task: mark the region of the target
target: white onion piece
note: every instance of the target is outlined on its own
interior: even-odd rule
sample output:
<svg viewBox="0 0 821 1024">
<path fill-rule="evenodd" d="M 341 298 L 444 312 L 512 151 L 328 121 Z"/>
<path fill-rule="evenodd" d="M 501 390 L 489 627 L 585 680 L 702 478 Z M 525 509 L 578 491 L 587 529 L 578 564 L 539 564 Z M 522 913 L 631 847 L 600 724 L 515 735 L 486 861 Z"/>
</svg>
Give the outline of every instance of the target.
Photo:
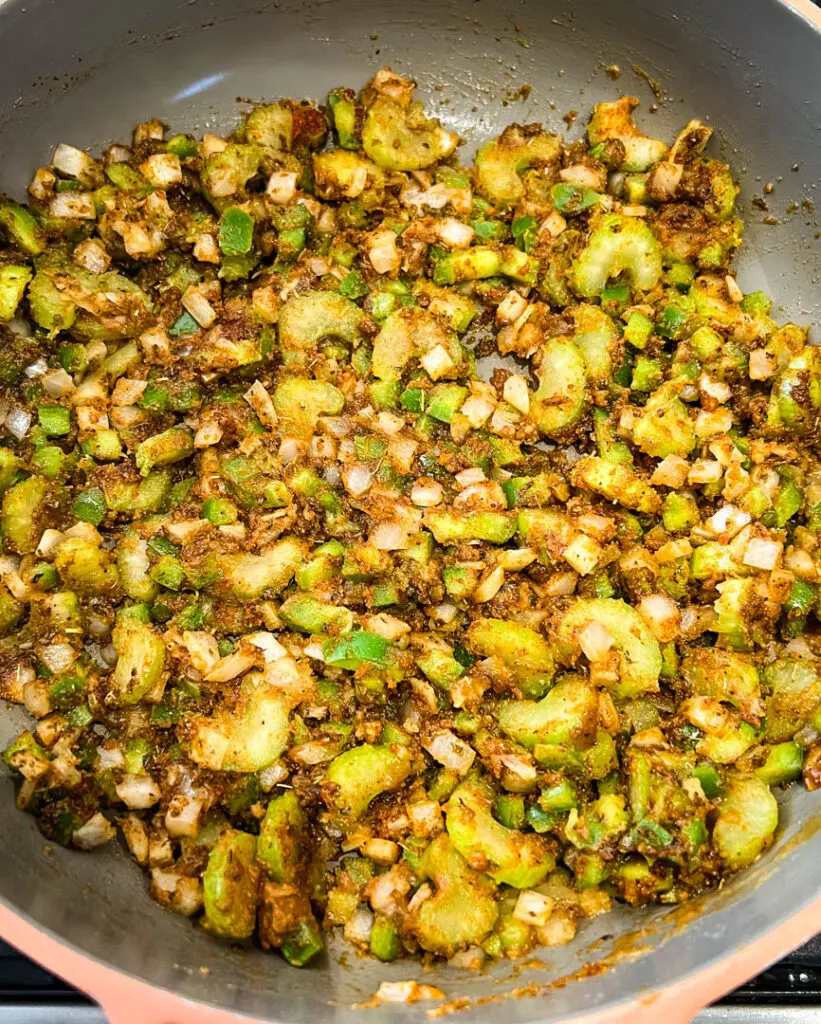
<svg viewBox="0 0 821 1024">
<path fill-rule="evenodd" d="M 472 747 L 450 730 L 447 730 L 439 733 L 422 745 L 439 764 L 464 774 L 469 770 L 475 759 L 475 752 Z"/>
<path fill-rule="evenodd" d="M 374 920 L 374 915 L 367 909 L 360 907 L 354 913 L 344 926 L 344 936 L 347 941 L 357 944 L 365 945 L 369 943 Z"/>
<path fill-rule="evenodd" d="M 302 446 L 298 439 L 285 437 L 282 441 L 279 448 L 279 457 L 284 465 L 288 465 L 297 459 L 300 455 Z"/>
<path fill-rule="evenodd" d="M 160 788 L 150 776 L 146 775 L 142 776 L 126 774 L 122 782 L 115 787 L 118 797 L 131 809 L 145 809 L 159 802 L 161 795 Z"/>
<path fill-rule="evenodd" d="M 386 522 L 378 525 L 372 532 L 370 536 L 370 541 L 378 550 L 389 551 L 400 550 L 407 545 L 407 531 L 398 522 Z"/>
<path fill-rule="evenodd" d="M 43 377 L 42 383 L 45 391 L 52 398 L 60 398 L 71 392 L 74 388 L 74 383 L 72 378 L 64 369 L 55 369 L 47 372 Z"/>
<path fill-rule="evenodd" d="M 73 664 L 77 657 L 77 653 L 69 644 L 63 643 L 52 643 L 42 648 L 39 652 L 40 658 L 50 671 L 56 674 L 66 671 Z"/>
<path fill-rule="evenodd" d="M 31 414 L 18 407 L 14 407 L 7 415 L 5 421 L 5 426 L 10 433 L 19 440 L 22 440 L 27 434 L 31 424 Z"/>
<path fill-rule="evenodd" d="M 48 364 L 44 358 L 41 358 L 24 368 L 24 375 L 31 379 L 44 374 L 48 371 Z"/>
<path fill-rule="evenodd" d="M 366 466 L 356 465 L 343 471 L 343 479 L 346 489 L 354 496 L 360 496 L 368 490 L 371 485 L 371 475 Z"/>
<path fill-rule="evenodd" d="M 113 826 L 103 814 L 98 812 L 83 825 L 72 833 L 73 844 L 81 850 L 90 850 L 102 845 L 109 841 L 115 836 L 116 832 Z"/>
<path fill-rule="evenodd" d="M 122 751 L 119 747 L 109 748 L 101 746 L 96 748 L 99 760 L 100 770 L 107 770 L 124 767 L 125 759 Z"/>
</svg>

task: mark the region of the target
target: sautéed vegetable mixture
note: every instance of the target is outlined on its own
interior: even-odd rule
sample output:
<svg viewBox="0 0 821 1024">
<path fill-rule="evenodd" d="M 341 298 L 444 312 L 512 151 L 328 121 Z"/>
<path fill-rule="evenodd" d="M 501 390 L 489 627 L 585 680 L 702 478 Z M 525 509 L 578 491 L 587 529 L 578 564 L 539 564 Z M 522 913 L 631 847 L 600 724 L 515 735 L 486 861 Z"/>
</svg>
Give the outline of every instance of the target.
<svg viewBox="0 0 821 1024">
<path fill-rule="evenodd" d="M 98 159 L 62 142 L 30 183 L 28 207 L 2 198 L 0 525 L 0 694 L 34 719 L 3 754 L 20 779 L 18 799 L 51 841 L 88 851 L 121 836 L 161 904 L 228 940 L 255 939 L 301 967 L 322 951 L 328 929 L 384 962 L 419 953 L 470 965 L 572 940 L 579 921 L 614 904 L 678 903 L 751 863 L 771 844 L 779 819 L 773 788 L 798 780 L 821 786 L 821 647 L 806 625 L 817 614 L 821 519 L 819 356 L 802 326 L 775 323 L 763 292 L 743 293 L 730 266 L 743 234 L 731 170 L 707 152 L 711 129 L 692 120 L 669 145 L 636 127 L 632 96 L 596 105 L 583 142 L 566 142 L 537 125 L 511 125 L 479 149 L 472 167 L 458 162 L 458 136 L 424 113 L 410 81 L 384 68 L 360 92 L 335 88 L 324 105 L 288 100 L 253 108 L 230 137 L 173 135 L 151 120 Z"/>
</svg>

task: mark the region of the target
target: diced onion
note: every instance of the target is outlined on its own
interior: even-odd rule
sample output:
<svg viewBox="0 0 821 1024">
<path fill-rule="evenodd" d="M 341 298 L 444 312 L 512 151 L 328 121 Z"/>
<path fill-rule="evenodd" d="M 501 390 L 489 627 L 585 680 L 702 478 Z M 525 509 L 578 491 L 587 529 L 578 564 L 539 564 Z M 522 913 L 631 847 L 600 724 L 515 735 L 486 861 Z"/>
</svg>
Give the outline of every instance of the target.
<svg viewBox="0 0 821 1024">
<path fill-rule="evenodd" d="M 438 234 L 441 241 L 452 248 L 463 248 L 469 246 L 474 236 L 473 228 L 452 217 L 447 217 L 438 222 Z"/>
<path fill-rule="evenodd" d="M 125 763 L 125 759 L 122 750 L 118 747 L 108 748 L 101 746 L 97 748 L 100 769 L 104 771 L 123 767 Z"/>
<path fill-rule="evenodd" d="M 96 220 L 96 209 L 93 197 L 90 193 L 80 192 L 65 192 L 57 195 L 52 199 L 49 209 L 50 214 L 57 218 L 67 218 L 87 220 Z"/>
<path fill-rule="evenodd" d="M 666 643 L 676 638 L 680 634 L 681 616 L 678 608 L 668 595 L 658 593 L 643 598 L 637 607 L 637 610 L 659 642 Z"/>
<path fill-rule="evenodd" d="M 779 561 L 783 547 L 782 542 L 760 537 L 752 537 L 748 543 L 743 556 L 743 563 L 754 568 L 765 570 L 772 570 Z"/>
<path fill-rule="evenodd" d="M 532 890 L 521 890 L 514 908 L 512 917 L 524 923 L 536 927 L 541 927 L 545 925 L 553 910 L 556 901 L 551 897 Z"/>
<path fill-rule="evenodd" d="M 116 832 L 113 826 L 103 814 L 98 812 L 79 828 L 72 833 L 72 842 L 78 848 L 87 851 L 103 845 L 115 837 Z"/>
<path fill-rule="evenodd" d="M 74 383 L 72 378 L 64 369 L 51 370 L 44 375 L 42 381 L 43 387 L 47 394 L 52 398 L 60 398 L 66 395 L 74 389 Z"/>
<path fill-rule="evenodd" d="M 422 745 L 437 762 L 445 767 L 450 768 L 462 774 L 466 773 L 472 765 L 476 755 L 472 747 L 450 730 L 446 730 L 437 734 Z"/>
<path fill-rule="evenodd" d="M 364 907 L 359 907 L 353 914 L 344 927 L 344 936 L 347 941 L 357 944 L 366 945 L 370 942 L 371 931 L 373 927 L 374 917 L 372 913 Z"/>
<path fill-rule="evenodd" d="M 371 474 L 367 467 L 359 465 L 355 465 L 344 470 L 342 476 L 344 484 L 349 493 L 356 497 L 360 496 L 366 492 L 372 484 Z"/>
<path fill-rule="evenodd" d="M 278 454 L 281 461 L 285 467 L 297 459 L 301 455 L 302 446 L 299 440 L 295 438 L 286 437 L 281 441 Z"/>
<path fill-rule="evenodd" d="M 614 643 L 614 637 L 600 621 L 592 620 L 578 634 L 579 646 L 586 657 L 592 662 L 599 662 L 607 655 Z"/>
<path fill-rule="evenodd" d="M 408 542 L 407 530 L 398 522 L 385 522 L 379 524 L 370 534 L 370 541 L 378 550 L 389 551 L 400 550 L 406 546 Z"/>
<path fill-rule="evenodd" d="M 7 415 L 5 419 L 5 426 L 10 433 L 19 440 L 22 440 L 27 434 L 31 424 L 31 414 L 25 410 L 15 406 Z"/>
<path fill-rule="evenodd" d="M 159 787 L 149 775 L 135 775 L 127 774 L 120 783 L 115 786 L 115 790 L 120 800 L 124 802 L 129 809 L 139 810 L 148 808 L 159 802 L 162 794 Z"/>
</svg>

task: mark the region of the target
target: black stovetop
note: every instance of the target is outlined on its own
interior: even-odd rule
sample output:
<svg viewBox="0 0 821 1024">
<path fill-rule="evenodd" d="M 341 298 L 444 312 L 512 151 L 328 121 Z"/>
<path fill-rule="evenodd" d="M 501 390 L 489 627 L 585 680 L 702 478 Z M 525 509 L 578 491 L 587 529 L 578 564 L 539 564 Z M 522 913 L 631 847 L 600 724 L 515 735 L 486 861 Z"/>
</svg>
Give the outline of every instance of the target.
<svg viewBox="0 0 821 1024">
<path fill-rule="evenodd" d="M 714 1007 L 697 1017 L 695 1024 L 800 1024 L 821 1021 L 821 934 L 809 943 L 723 999 Z M 102 1013 L 82 995 L 0 941 L 0 1024 L 106 1024 Z"/>
</svg>

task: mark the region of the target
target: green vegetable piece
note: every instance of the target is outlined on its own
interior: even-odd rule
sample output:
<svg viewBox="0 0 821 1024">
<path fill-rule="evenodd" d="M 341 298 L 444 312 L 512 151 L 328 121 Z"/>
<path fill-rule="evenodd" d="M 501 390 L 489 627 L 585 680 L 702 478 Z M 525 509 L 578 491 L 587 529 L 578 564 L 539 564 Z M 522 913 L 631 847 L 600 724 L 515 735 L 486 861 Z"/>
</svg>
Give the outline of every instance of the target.
<svg viewBox="0 0 821 1024">
<path fill-rule="evenodd" d="M 152 469 L 156 466 L 163 466 L 182 461 L 194 453 L 193 435 L 188 429 L 180 427 L 172 427 L 165 431 L 148 438 L 137 447 L 135 457 L 136 465 L 143 477 L 147 477 Z"/>
<path fill-rule="evenodd" d="M 660 385 L 663 377 L 663 372 L 659 361 L 640 354 L 635 363 L 630 388 L 634 391 L 650 392 Z"/>
<path fill-rule="evenodd" d="M 380 635 L 361 630 L 340 637 L 327 640 L 323 646 L 323 654 L 326 665 L 355 671 L 365 662 L 381 666 L 386 665 L 393 644 Z M 341 609 L 336 609 L 337 615 Z"/>
<path fill-rule="evenodd" d="M 32 256 L 37 256 L 45 252 L 47 243 L 45 236 L 34 215 L 27 209 L 7 198 L 2 198 L 0 202 L 0 225 L 5 231 L 10 241 Z"/>
<path fill-rule="evenodd" d="M 441 956 L 450 957 L 460 950 L 482 943 L 491 932 L 499 917 L 499 907 L 494 897 L 495 887 L 487 877 L 471 869 L 462 855 L 457 851 L 448 837 L 442 834 L 433 841 L 421 857 L 420 872 L 432 881 L 435 887 L 435 893 L 416 907 L 409 917 L 407 927 L 423 949 Z"/>
<path fill-rule="evenodd" d="M 112 511 L 133 512 L 139 511 L 150 512 L 158 512 L 163 508 L 171 490 L 171 480 L 168 472 L 160 470 L 149 473 L 147 477 L 138 484 L 129 483 L 112 478 L 106 478 L 102 485 L 108 507 Z"/>
<path fill-rule="evenodd" d="M 628 465 L 633 463 L 633 457 L 628 445 L 616 439 L 614 433 L 613 422 L 609 414 L 604 409 L 593 409 L 593 416 L 595 436 L 600 457 L 608 461 Z"/>
<path fill-rule="evenodd" d="M 515 621 L 486 618 L 477 618 L 469 627 L 465 641 L 468 646 L 484 657 L 494 657 L 499 659 L 507 670 L 512 674 L 518 688 L 529 698 L 538 698 L 544 695 L 552 682 L 555 670 L 552 651 L 549 643 L 536 631 Z"/>
<path fill-rule="evenodd" d="M 182 160 L 195 156 L 197 153 L 197 142 L 193 137 L 183 134 L 178 134 L 173 136 L 167 141 L 166 146 L 167 151 L 176 155 Z"/>
<path fill-rule="evenodd" d="M 538 703 L 533 701 L 507 701 L 500 704 L 497 713 L 500 729 L 530 750 L 538 744 L 570 746 L 584 743 L 595 735 L 598 700 L 597 691 L 585 680 L 576 676 L 564 676 Z"/>
<path fill-rule="evenodd" d="M 214 153 L 205 159 L 200 178 L 203 188 L 207 197 L 217 209 L 230 204 L 229 200 L 242 192 L 246 184 L 257 172 L 264 155 L 263 146 L 229 143 L 224 150 Z"/>
<path fill-rule="evenodd" d="M 165 646 L 160 636 L 155 633 L 151 627 L 133 618 L 126 618 L 116 625 L 112 634 L 112 642 L 119 657 L 111 677 L 114 685 L 117 704 L 121 706 L 129 706 L 137 703 L 152 693 L 161 680 L 165 664 Z"/>
<path fill-rule="evenodd" d="M 452 366 L 444 366 L 440 376 L 449 378 L 460 375 L 466 368 L 466 358 L 455 331 L 430 311 L 417 308 L 405 308 L 397 311 L 388 316 L 374 342 L 372 369 L 373 375 L 382 380 L 393 380 L 397 378 L 410 360 L 422 357 L 439 346 L 445 350 Z"/>
<path fill-rule="evenodd" d="M 229 525 L 236 522 L 238 518 L 238 510 L 235 504 L 228 499 L 222 498 L 209 498 L 203 504 L 201 512 L 203 517 L 216 526 Z"/>
<path fill-rule="evenodd" d="M 811 662 L 794 658 L 781 658 L 766 666 L 763 673 L 770 692 L 767 702 L 765 733 L 768 741 L 777 742 L 790 739 L 806 721 L 815 716 L 815 710 L 821 700 L 821 680 Z"/>
<path fill-rule="evenodd" d="M 353 622 L 353 615 L 348 609 L 326 602 L 307 594 L 294 594 L 280 606 L 279 615 L 290 628 L 308 634 L 319 634 L 331 631 L 343 632 L 351 629 Z"/>
<path fill-rule="evenodd" d="M 266 591 L 276 593 L 284 589 L 304 562 L 307 550 L 305 543 L 293 537 L 285 537 L 260 554 L 244 553 L 222 555 L 217 558 L 218 577 L 213 587 L 220 596 L 229 596 L 241 602 L 258 600 Z"/>
<path fill-rule="evenodd" d="M 529 169 L 548 167 L 556 163 L 561 151 L 560 139 L 554 136 L 517 125 L 511 125 L 498 137 L 484 144 L 477 153 L 475 162 L 477 190 L 501 210 L 514 206 L 524 196 L 524 183 L 521 176 Z"/>
<path fill-rule="evenodd" d="M 222 938 L 239 940 L 249 938 L 253 933 L 256 923 L 258 893 L 259 869 L 255 861 L 257 841 L 254 836 L 232 829 L 226 829 L 220 835 L 209 856 L 206 868 L 203 873 L 204 927 L 212 934 Z"/>
<path fill-rule="evenodd" d="M 380 168 L 395 171 L 410 171 L 423 169 L 451 155 L 455 149 L 459 138 L 457 133 L 446 131 L 436 119 L 429 119 L 425 117 L 420 104 L 413 102 L 406 108 L 383 95 L 379 95 L 366 111 L 362 132 L 362 147 L 369 158 Z"/>
<path fill-rule="evenodd" d="M 127 596 L 135 601 L 146 602 L 153 600 L 159 592 L 159 586 L 147 576 L 150 566 L 146 541 L 133 532 L 126 532 L 121 538 L 117 546 L 116 563 L 120 584 Z"/>
<path fill-rule="evenodd" d="M 383 962 L 390 962 L 400 957 L 404 951 L 399 932 L 389 918 L 380 914 L 375 917 L 371 931 L 369 946 L 371 953 Z"/>
<path fill-rule="evenodd" d="M 653 322 L 647 316 L 640 312 L 634 311 L 630 315 L 625 327 L 624 334 L 624 339 L 637 349 L 644 349 L 653 331 Z"/>
<path fill-rule="evenodd" d="M 762 713 L 761 692 L 758 670 L 750 659 L 741 654 L 716 648 L 697 649 L 683 658 L 680 669 L 681 675 L 693 694 L 728 702 L 740 710 L 745 718 L 754 718 Z"/>
<path fill-rule="evenodd" d="M 700 522 L 700 512 L 695 498 L 691 493 L 670 491 L 665 497 L 662 510 L 662 518 L 665 529 L 670 533 L 687 532 Z"/>
<path fill-rule="evenodd" d="M 699 782 L 706 797 L 710 800 L 712 800 L 723 795 L 724 791 L 719 774 L 716 768 L 712 765 L 704 763 L 696 766 L 693 770 L 693 775 Z"/>
<path fill-rule="evenodd" d="M 538 798 L 539 806 L 544 812 L 564 812 L 577 806 L 578 800 L 575 788 L 570 780 L 565 779 L 557 784 L 542 790 Z"/>
<path fill-rule="evenodd" d="M 278 323 L 278 339 L 286 359 L 304 356 L 310 358 L 324 338 L 338 338 L 355 349 L 361 342 L 360 326 L 366 315 L 356 304 L 338 293 L 325 291 L 310 291 L 289 298 L 280 311 Z"/>
<path fill-rule="evenodd" d="M 294 790 L 287 790 L 270 801 L 260 827 L 256 856 L 269 878 L 276 883 L 296 885 L 300 882 L 305 870 L 306 858 L 309 852 L 310 842 L 307 831 L 308 821 Z"/>
<path fill-rule="evenodd" d="M 169 329 L 169 334 L 173 337 L 179 337 L 198 333 L 200 329 L 199 325 L 189 312 L 185 310 Z"/>
<path fill-rule="evenodd" d="M 468 389 L 459 385 L 451 384 L 437 386 L 430 395 L 427 411 L 428 415 L 441 422 L 450 423 L 456 413 L 468 396 Z"/>
<path fill-rule="evenodd" d="M 573 264 L 574 287 L 578 295 L 588 298 L 600 295 L 610 278 L 626 273 L 633 288 L 642 292 L 648 291 L 655 287 L 661 275 L 662 267 L 660 246 L 649 226 L 642 219 L 613 214 L 604 217 L 598 222 L 587 243 Z"/>
<path fill-rule="evenodd" d="M 476 781 L 465 781 L 455 791 L 445 807 L 447 831 L 454 846 L 469 862 L 477 852 L 483 854 L 489 863 L 487 872 L 494 881 L 518 888 L 530 888 L 542 882 L 555 865 L 555 859 L 545 841 L 536 835 L 506 828 L 494 819 L 491 812 L 493 796 L 488 788 Z"/>
<path fill-rule="evenodd" d="M 462 281 L 484 279 L 501 275 L 527 283 L 534 283 L 538 264 L 532 257 L 512 246 L 503 246 L 496 248 L 484 246 L 473 246 L 467 249 L 455 251 L 444 256 L 435 263 L 433 274 L 434 283 L 438 285 L 451 285 Z"/>
<path fill-rule="evenodd" d="M 161 586 L 174 591 L 180 590 L 185 580 L 185 571 L 179 560 L 170 555 L 164 555 L 155 563 L 150 572 L 150 578 Z"/>
<path fill-rule="evenodd" d="M 211 716 L 198 716 L 190 719 L 190 757 L 198 764 L 213 771 L 251 773 L 267 769 L 280 757 L 290 741 L 290 728 L 287 703 L 278 684 L 267 680 L 260 673 L 250 672 L 242 678 L 236 704 L 222 707 Z"/>
<path fill-rule="evenodd" d="M 794 741 L 788 741 L 769 748 L 767 758 L 764 764 L 756 770 L 756 776 L 768 786 L 772 786 L 790 783 L 801 777 L 804 753 L 802 745 Z"/>
<path fill-rule="evenodd" d="M 32 277 L 32 271 L 29 267 L 3 263 L 0 267 L 0 320 L 6 321 L 13 318 L 25 292 L 26 287 Z"/>
<path fill-rule="evenodd" d="M 278 385 L 273 396 L 274 407 L 281 422 L 281 429 L 287 434 L 298 436 L 308 436 L 314 433 L 320 415 L 336 415 L 342 411 L 345 399 L 344 394 L 332 384 L 303 377 L 289 377 Z"/>
<path fill-rule="evenodd" d="M 785 481 L 780 488 L 774 502 L 773 507 L 775 513 L 776 525 L 780 528 L 785 526 L 790 519 L 800 511 L 803 503 L 803 492 L 793 481 Z"/>
<path fill-rule="evenodd" d="M 524 799 L 521 795 L 502 793 L 496 796 L 493 807 L 493 813 L 501 825 L 508 829 L 520 830 L 524 827 L 526 820 Z"/>
<path fill-rule="evenodd" d="M 35 782 L 49 769 L 49 757 L 46 751 L 37 742 L 33 734 L 29 731 L 24 731 L 3 750 L 3 760 L 7 765 L 28 780 Z"/>
<path fill-rule="evenodd" d="M 646 454 L 662 459 L 668 455 L 689 456 L 696 444 L 695 426 L 686 407 L 678 397 L 678 385 L 667 383 L 658 388 L 650 397 L 633 429 L 633 442 Z M 650 375 L 636 386 L 636 373 L 633 379 L 633 389 L 644 390 L 643 384 L 653 387 L 653 376 L 657 380 L 654 369 L 650 367 Z M 640 369 L 637 362 L 636 370 Z"/>
<path fill-rule="evenodd" d="M 737 870 L 751 864 L 771 842 L 779 821 L 778 806 L 768 786 L 756 777 L 738 778 L 731 783 L 726 796 L 720 805 L 713 833 L 713 841 L 720 855 L 729 868 Z"/>
<path fill-rule="evenodd" d="M 444 642 L 426 638 L 425 649 L 416 659 L 417 666 L 430 681 L 441 688 L 447 690 L 453 681 L 457 679 L 463 674 L 464 666 L 454 657 L 453 650 Z"/>
<path fill-rule="evenodd" d="M 407 747 L 363 744 L 352 748 L 339 755 L 329 764 L 326 776 L 327 783 L 333 784 L 323 796 L 330 809 L 353 819 L 361 817 L 367 810 L 372 800 L 381 793 L 398 789 L 411 772 L 411 754 Z"/>
<path fill-rule="evenodd" d="M 534 247 L 536 243 L 538 231 L 537 230 L 538 226 L 535 218 L 531 215 L 526 215 L 513 221 L 511 225 L 511 231 L 514 241 L 518 248 L 525 252 L 530 252 Z"/>
<path fill-rule="evenodd" d="M 219 246 L 222 252 L 230 256 L 237 256 L 247 254 L 252 249 L 255 222 L 251 214 L 238 207 L 229 207 L 221 214 L 219 226 Z"/>
<path fill-rule="evenodd" d="M 348 298 L 354 300 L 365 297 L 369 292 L 368 287 L 361 275 L 357 271 L 351 270 L 340 283 L 339 288 L 339 293 Z"/>
<path fill-rule="evenodd" d="M 100 526 L 107 512 L 107 508 L 103 491 L 96 487 L 87 489 L 79 494 L 72 504 L 72 512 L 77 519 L 90 523 L 95 526 Z"/>
<path fill-rule="evenodd" d="M 550 194 L 555 209 L 564 215 L 571 216 L 579 213 L 599 203 L 601 198 L 600 194 L 589 188 L 569 182 L 560 182 L 552 186 Z"/>
<path fill-rule="evenodd" d="M 618 697 L 627 698 L 658 690 L 658 680 L 662 665 L 661 651 L 657 640 L 637 611 L 620 599 L 578 599 L 562 617 L 557 628 L 557 638 L 562 649 L 562 657 L 574 661 L 579 655 L 578 632 L 592 622 L 602 623 L 613 638 L 613 649 L 620 657 L 619 683 L 614 684 L 613 691 Z"/>
<path fill-rule="evenodd" d="M 813 422 L 821 405 L 821 383 L 819 379 L 819 357 L 816 350 L 808 346 L 791 360 L 784 371 L 776 378 L 771 391 L 767 414 L 767 427 L 773 431 L 782 429 L 790 433 L 804 434 Z"/>
<path fill-rule="evenodd" d="M 450 544 L 464 540 L 482 540 L 491 543 L 502 544 L 508 541 L 516 533 L 517 518 L 505 513 L 474 511 L 458 513 L 430 508 L 425 515 L 425 524 L 439 544 Z"/>
<path fill-rule="evenodd" d="M 38 408 L 38 420 L 46 436 L 53 437 L 67 436 L 71 429 L 71 418 L 69 409 L 58 405 L 43 405 Z"/>
<path fill-rule="evenodd" d="M 575 464 L 571 473 L 571 481 L 574 486 L 592 491 L 620 504 L 627 508 L 646 513 L 656 513 L 660 511 L 661 501 L 656 491 L 640 477 L 630 467 L 593 456 L 586 456 Z"/>
<path fill-rule="evenodd" d="M 349 150 L 357 150 L 360 144 L 357 129 L 357 114 L 355 96 L 351 89 L 332 89 L 328 96 L 328 106 L 333 127 L 336 133 L 338 144 L 343 148 Z"/>
<path fill-rule="evenodd" d="M 49 445 L 44 445 L 35 450 L 31 458 L 32 466 L 41 474 L 51 480 L 58 478 L 61 472 L 65 458 L 65 454 L 60 447 Z"/>
<path fill-rule="evenodd" d="M 662 141 L 648 137 L 638 129 L 633 120 L 633 112 L 639 104 L 638 100 L 631 96 L 622 96 L 617 101 L 597 103 L 587 129 L 587 135 L 591 146 L 606 144 L 612 140 L 618 140 L 624 146 L 624 155 L 619 165 L 620 170 L 635 172 L 647 171 L 651 165 L 663 159 L 668 151 L 667 145 Z"/>
<path fill-rule="evenodd" d="M 43 531 L 49 525 L 50 515 L 55 507 L 52 502 L 54 496 L 52 486 L 44 476 L 33 475 L 9 488 L 3 496 L 0 524 L 7 546 L 13 551 L 19 554 L 27 554 L 35 551 Z"/>
<path fill-rule="evenodd" d="M 83 452 L 100 461 L 114 461 L 122 457 L 123 451 L 121 440 L 116 431 L 108 428 L 104 428 L 94 432 L 92 436 L 82 443 Z"/>
<path fill-rule="evenodd" d="M 541 362 L 536 372 L 539 383 L 537 391 L 530 397 L 530 417 L 541 433 L 549 437 L 561 436 L 562 432 L 577 423 L 583 414 L 586 390 L 587 372 L 584 357 L 573 342 L 562 338 L 551 338 L 545 344 L 541 354 Z"/>
</svg>

